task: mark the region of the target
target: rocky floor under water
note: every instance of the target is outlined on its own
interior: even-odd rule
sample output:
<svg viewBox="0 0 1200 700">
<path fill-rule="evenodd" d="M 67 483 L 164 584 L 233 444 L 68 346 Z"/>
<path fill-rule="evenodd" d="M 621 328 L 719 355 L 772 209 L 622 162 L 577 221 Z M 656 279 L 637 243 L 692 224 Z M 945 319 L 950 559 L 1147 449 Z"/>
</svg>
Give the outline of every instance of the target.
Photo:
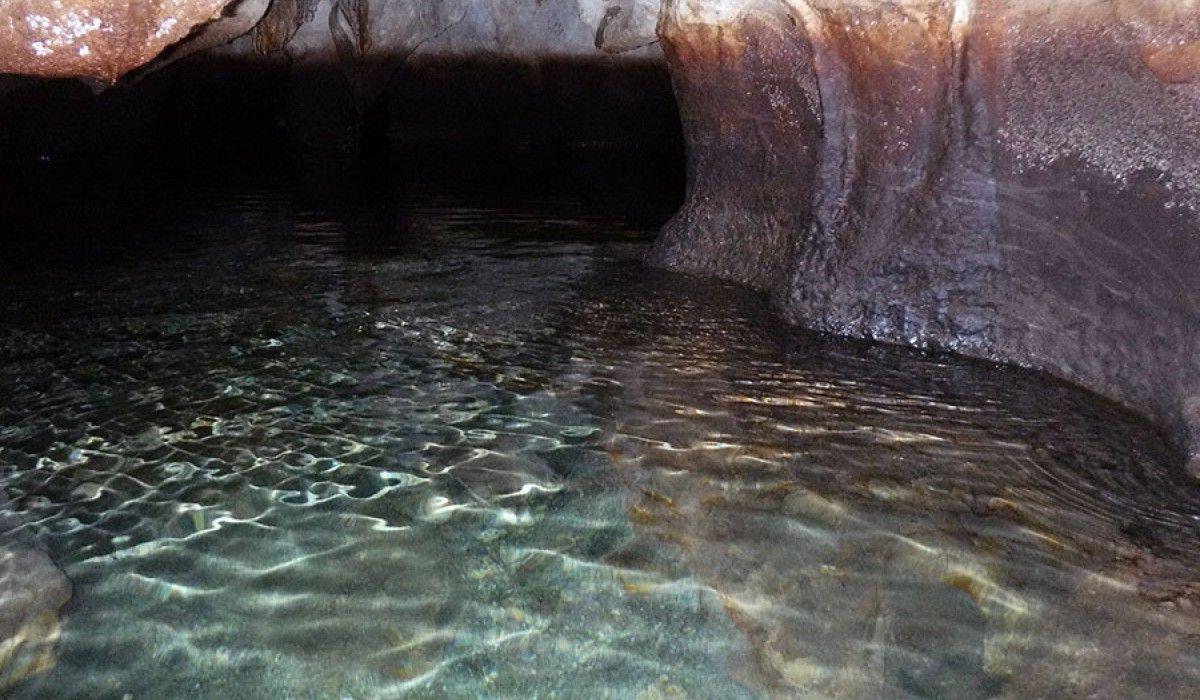
<svg viewBox="0 0 1200 700">
<path fill-rule="evenodd" d="M 1106 401 L 1031 372 L 806 334 L 782 327 L 759 295 L 644 268 L 639 262 L 671 205 L 669 194 L 565 182 L 513 191 L 397 176 L 381 186 L 310 187 L 281 177 L 245 173 L 174 193 L 129 223 L 119 243 L 22 256 L 0 275 L 0 456 L 4 492 L 0 662 L 12 698 L 538 697 L 689 698 L 786 697 L 1188 697 L 1200 686 L 1200 488 L 1179 471 L 1150 427 Z"/>
</svg>

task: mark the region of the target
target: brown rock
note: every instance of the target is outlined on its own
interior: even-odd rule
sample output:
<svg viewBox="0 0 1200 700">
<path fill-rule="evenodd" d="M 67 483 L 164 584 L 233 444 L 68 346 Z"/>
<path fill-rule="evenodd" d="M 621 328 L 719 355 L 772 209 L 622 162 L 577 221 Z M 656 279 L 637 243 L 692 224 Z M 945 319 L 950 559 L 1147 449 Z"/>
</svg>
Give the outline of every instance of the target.
<svg viewBox="0 0 1200 700">
<path fill-rule="evenodd" d="M 0 8 L 0 72 L 46 77 L 87 77 L 110 83 L 129 71 L 150 61 L 166 48 L 187 36 L 194 28 L 217 18 L 230 0 L 15 0 Z"/>
</svg>

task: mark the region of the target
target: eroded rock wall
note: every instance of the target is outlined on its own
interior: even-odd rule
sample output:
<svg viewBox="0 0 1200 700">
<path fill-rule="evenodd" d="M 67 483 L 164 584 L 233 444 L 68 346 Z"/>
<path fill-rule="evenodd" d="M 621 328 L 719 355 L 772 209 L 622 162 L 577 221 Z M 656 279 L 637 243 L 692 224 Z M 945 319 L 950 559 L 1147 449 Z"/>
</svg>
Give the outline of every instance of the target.
<svg viewBox="0 0 1200 700">
<path fill-rule="evenodd" d="M 1126 402 L 1164 422 L 1200 469 L 1200 98 L 1200 15 L 1194 2 L 1061 2 L 985 0 L 808 0 L 721 2 L 666 0 L 659 29 L 677 90 L 688 144 L 689 201 L 660 237 L 652 259 L 665 266 L 742 281 L 771 291 L 791 320 L 834 333 L 932 347 L 1039 367 Z"/>
</svg>

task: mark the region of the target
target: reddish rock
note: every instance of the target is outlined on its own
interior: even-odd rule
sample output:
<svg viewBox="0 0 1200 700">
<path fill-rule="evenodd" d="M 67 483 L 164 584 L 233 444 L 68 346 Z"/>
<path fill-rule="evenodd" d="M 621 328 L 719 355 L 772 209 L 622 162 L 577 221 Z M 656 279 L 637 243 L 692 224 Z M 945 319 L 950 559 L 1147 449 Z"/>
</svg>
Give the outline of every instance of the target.
<svg viewBox="0 0 1200 700">
<path fill-rule="evenodd" d="M 186 37 L 194 28 L 217 18 L 230 0 L 15 0 L 0 8 L 0 72 L 46 77 L 86 77 L 110 83 L 126 73 L 148 62 L 169 46 Z"/>
<path fill-rule="evenodd" d="M 771 291 L 790 320 L 829 332 L 957 352 L 1038 367 L 1125 402 L 1159 419 L 1190 452 L 1193 468 L 1200 468 L 1200 121 L 1200 90 L 1194 82 L 1190 43 L 1200 38 L 1194 3 L 1105 3 L 981 0 L 874 3 L 842 0 L 719 2 L 666 0 L 659 29 L 679 97 L 688 146 L 689 202 L 664 231 L 651 258 L 663 266 L 737 280 Z M 1147 55 L 1145 46 L 1177 48 Z"/>
</svg>

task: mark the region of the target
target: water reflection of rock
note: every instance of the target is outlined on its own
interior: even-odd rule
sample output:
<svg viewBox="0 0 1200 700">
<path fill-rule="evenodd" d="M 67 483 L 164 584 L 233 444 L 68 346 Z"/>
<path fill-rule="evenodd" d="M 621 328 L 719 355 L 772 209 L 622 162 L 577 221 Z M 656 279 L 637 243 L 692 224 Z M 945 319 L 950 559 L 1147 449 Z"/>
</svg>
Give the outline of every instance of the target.
<svg viewBox="0 0 1200 700">
<path fill-rule="evenodd" d="M 60 632 L 60 610 L 71 597 L 71 585 L 65 575 L 55 565 L 47 554 L 30 539 L 19 532 L 19 517 L 14 515 L 8 498 L 0 490 L 0 554 L 0 693 L 20 681 L 48 670 L 56 663 L 55 648 Z"/>
<path fill-rule="evenodd" d="M 697 581 L 719 593 L 729 616 L 757 649 L 757 668 L 731 670 L 771 694 L 846 697 L 981 697 L 1185 695 L 1200 682 L 1200 616 L 1195 613 L 1200 562 L 1190 547 L 1200 527 L 1200 493 L 1182 472 L 1165 471 L 1161 442 L 1151 430 L 1114 406 L 1033 374 L 882 348 L 806 339 L 803 347 L 784 347 L 754 335 L 754 300 L 747 298 L 739 324 L 719 323 L 712 308 L 739 304 L 737 292 L 713 305 L 684 283 L 635 291 L 623 286 L 621 298 L 600 295 L 567 323 L 581 348 L 622 348 L 622 357 L 593 357 L 604 390 L 597 398 L 614 422 L 609 454 L 630 490 L 629 515 L 639 532 L 678 554 Z"/>
</svg>

